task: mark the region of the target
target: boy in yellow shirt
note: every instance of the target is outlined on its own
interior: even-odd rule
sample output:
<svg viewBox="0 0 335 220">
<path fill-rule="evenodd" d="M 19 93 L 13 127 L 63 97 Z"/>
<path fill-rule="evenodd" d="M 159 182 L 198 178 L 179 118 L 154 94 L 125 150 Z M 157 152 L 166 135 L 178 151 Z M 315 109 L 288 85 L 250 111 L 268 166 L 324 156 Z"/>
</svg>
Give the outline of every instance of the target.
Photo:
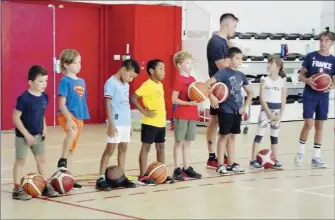
<svg viewBox="0 0 335 220">
<path fill-rule="evenodd" d="M 143 114 L 141 132 L 141 139 L 142 145 L 139 157 L 140 175 L 138 178 L 138 184 L 143 185 L 154 185 L 158 184 L 154 180 L 150 178 L 146 172 L 147 164 L 147 159 L 152 143 L 155 143 L 157 154 L 157 161 L 165 164 L 165 153 L 166 115 L 164 93 L 163 85 L 161 82 L 165 75 L 165 67 L 164 62 L 158 59 L 148 61 L 147 66 L 147 71 L 150 77 L 150 78 L 141 85 L 132 96 L 131 100 L 138 110 Z M 165 183 L 175 183 L 174 179 L 168 176 Z M 145 109 L 139 104 L 138 99 L 141 96 Z"/>
</svg>

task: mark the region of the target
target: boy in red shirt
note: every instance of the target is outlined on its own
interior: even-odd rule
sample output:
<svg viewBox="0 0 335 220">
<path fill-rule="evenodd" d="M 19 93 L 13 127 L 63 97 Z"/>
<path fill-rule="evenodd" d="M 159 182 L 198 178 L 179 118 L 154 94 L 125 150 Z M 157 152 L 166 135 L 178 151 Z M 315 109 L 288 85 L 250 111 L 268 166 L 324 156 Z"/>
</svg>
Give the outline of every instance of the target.
<svg viewBox="0 0 335 220">
<path fill-rule="evenodd" d="M 191 83 L 196 81 L 194 77 L 190 76 L 191 68 L 193 59 L 191 54 L 184 51 L 180 51 L 174 55 L 174 62 L 175 66 L 179 69 L 180 73 L 177 77 L 174 89 L 172 95 L 172 103 L 178 105 L 175 111 L 174 133 L 175 141 L 173 154 L 174 158 L 174 164 L 175 168 L 173 176 L 174 179 L 183 181 L 185 176 L 193 178 L 202 178 L 202 175 L 194 171 L 194 170 L 189 164 L 190 151 L 189 149 L 191 144 L 195 139 L 196 126 L 198 118 L 198 110 L 197 103 L 189 100 L 188 95 L 188 88 Z M 182 147 L 183 163 L 183 168 L 181 169 L 178 162 L 178 153 Z"/>
</svg>

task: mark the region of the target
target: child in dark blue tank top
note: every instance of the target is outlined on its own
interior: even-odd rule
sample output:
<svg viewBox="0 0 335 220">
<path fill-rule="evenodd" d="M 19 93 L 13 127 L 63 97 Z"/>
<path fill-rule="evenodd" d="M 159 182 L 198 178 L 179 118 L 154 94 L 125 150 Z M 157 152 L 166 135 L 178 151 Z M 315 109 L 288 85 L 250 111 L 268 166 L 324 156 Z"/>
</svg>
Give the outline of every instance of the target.
<svg viewBox="0 0 335 220">
<path fill-rule="evenodd" d="M 306 84 L 303 94 L 303 115 L 305 122 L 300 135 L 300 149 L 295 158 L 295 162 L 297 166 L 301 166 L 303 164 L 303 160 L 305 145 L 310 131 L 313 126 L 313 121 L 315 126 L 314 147 L 314 152 L 311 164 L 313 168 L 325 168 L 328 166 L 322 161 L 321 152 L 320 153 L 321 147 L 323 122 L 327 120 L 329 108 L 329 93 L 332 88 L 333 90 L 333 84 L 327 91 L 320 92 L 313 89 L 315 84 L 311 76 L 318 73 L 326 73 L 330 75 L 334 82 L 335 76 L 335 57 L 329 53 L 331 47 L 334 41 L 334 34 L 328 30 L 320 34 L 320 50 L 307 54 L 303 63 L 300 73 L 300 80 Z M 313 119 L 315 113 L 315 122 Z"/>
</svg>

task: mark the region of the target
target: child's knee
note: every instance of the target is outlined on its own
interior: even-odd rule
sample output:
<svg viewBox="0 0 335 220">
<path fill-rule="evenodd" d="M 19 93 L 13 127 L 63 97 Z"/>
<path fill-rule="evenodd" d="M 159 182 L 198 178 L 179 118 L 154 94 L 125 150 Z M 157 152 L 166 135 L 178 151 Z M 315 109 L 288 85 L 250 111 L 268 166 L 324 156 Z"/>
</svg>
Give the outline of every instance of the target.
<svg viewBox="0 0 335 220">
<path fill-rule="evenodd" d="M 25 159 L 23 158 L 16 158 L 15 163 L 17 166 L 24 166 L 25 162 Z"/>
<path fill-rule="evenodd" d="M 142 144 L 141 151 L 141 153 L 145 153 L 148 154 L 151 148 L 151 144 Z"/>
<path fill-rule="evenodd" d="M 316 120 L 314 124 L 315 128 L 315 132 L 322 132 L 323 128 L 323 121 L 321 121 L 317 120 L 317 122 Z"/>
<path fill-rule="evenodd" d="M 126 153 L 127 149 L 127 144 L 120 143 L 118 146 L 118 152 L 124 154 Z"/>
<path fill-rule="evenodd" d="M 35 156 L 35 158 L 37 165 L 44 165 L 45 163 L 45 156 Z"/>
<path fill-rule="evenodd" d="M 184 142 L 185 141 L 175 141 L 175 147 L 179 147 L 178 148 L 182 146 Z"/>
<path fill-rule="evenodd" d="M 305 128 L 309 130 L 312 129 L 313 125 L 313 120 L 305 120 L 304 125 Z"/>
<path fill-rule="evenodd" d="M 74 140 L 76 137 L 79 131 L 71 130 L 73 129 L 68 129 L 66 133 L 66 137 L 69 139 Z"/>
<path fill-rule="evenodd" d="M 164 143 L 157 143 L 156 146 L 157 151 L 164 152 L 165 151 L 165 147 Z"/>
</svg>

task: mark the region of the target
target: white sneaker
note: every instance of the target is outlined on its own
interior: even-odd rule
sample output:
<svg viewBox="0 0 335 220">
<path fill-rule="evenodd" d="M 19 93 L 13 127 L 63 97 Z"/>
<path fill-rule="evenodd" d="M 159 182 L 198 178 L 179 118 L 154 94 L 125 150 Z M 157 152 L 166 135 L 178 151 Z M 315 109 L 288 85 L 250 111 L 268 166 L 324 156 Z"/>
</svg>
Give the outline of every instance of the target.
<svg viewBox="0 0 335 220">
<path fill-rule="evenodd" d="M 216 169 L 216 173 L 218 173 L 220 175 L 229 175 L 229 174 L 225 165 L 221 165 Z"/>
<path fill-rule="evenodd" d="M 298 153 L 295 158 L 295 162 L 296 166 L 302 166 L 303 162 L 303 158 L 304 154 L 302 153 Z"/>
<path fill-rule="evenodd" d="M 321 157 L 312 157 L 311 166 L 314 168 L 327 168 L 327 164 L 324 162 L 323 161 Z"/>
</svg>

